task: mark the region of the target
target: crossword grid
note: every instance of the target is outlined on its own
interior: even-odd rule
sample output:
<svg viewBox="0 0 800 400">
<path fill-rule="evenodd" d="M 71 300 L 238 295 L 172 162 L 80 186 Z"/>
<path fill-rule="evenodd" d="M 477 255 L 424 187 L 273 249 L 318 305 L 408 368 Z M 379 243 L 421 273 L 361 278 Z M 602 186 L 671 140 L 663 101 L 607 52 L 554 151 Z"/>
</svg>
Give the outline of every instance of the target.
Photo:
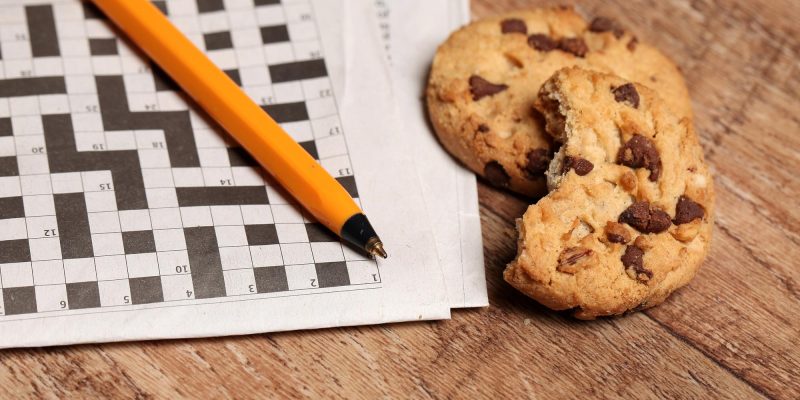
<svg viewBox="0 0 800 400">
<path fill-rule="evenodd" d="M 7 315 L 155 303 L 245 295 L 257 298 L 269 293 L 381 283 L 376 264 L 346 246 L 287 199 L 287 195 L 255 165 L 254 161 L 203 115 L 196 112 L 172 80 L 117 35 L 99 11 L 84 1 L 53 0 L 0 7 L 0 293 L 0 313 Z M 170 0 L 153 2 L 309 152 L 357 199 L 358 195 L 310 4 L 307 0 Z"/>
</svg>

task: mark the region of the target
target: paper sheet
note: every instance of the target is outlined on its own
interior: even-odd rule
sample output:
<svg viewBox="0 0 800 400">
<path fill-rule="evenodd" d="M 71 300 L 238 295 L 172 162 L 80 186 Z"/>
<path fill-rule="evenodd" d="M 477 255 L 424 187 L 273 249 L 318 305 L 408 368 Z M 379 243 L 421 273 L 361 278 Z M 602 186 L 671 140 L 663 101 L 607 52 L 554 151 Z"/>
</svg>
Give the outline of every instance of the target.
<svg viewBox="0 0 800 400">
<path fill-rule="evenodd" d="M 374 24 L 372 3 L 325 0 L 242 1 L 172 0 L 153 2 L 256 100 L 357 197 L 386 244 L 391 258 L 375 262 L 341 245 L 300 210 L 232 142 L 194 109 L 153 66 L 134 52 L 100 17 L 76 0 L 11 0 L 0 3 L 0 284 L 0 348 L 92 342 L 229 335 L 449 317 L 449 304 L 409 140 L 399 133 L 391 87 Z"/>
<path fill-rule="evenodd" d="M 423 0 L 374 0 L 378 24 L 387 54 L 392 66 L 394 87 L 397 92 L 398 105 L 403 124 L 403 133 L 412 139 L 427 210 L 433 228 L 440 263 L 443 269 L 451 307 L 475 307 L 488 305 L 477 193 L 475 175 L 449 156 L 435 138 L 425 114 L 424 89 L 430 63 L 438 45 L 453 31 L 469 21 L 469 2 L 464 0 L 427 1 Z"/>
</svg>

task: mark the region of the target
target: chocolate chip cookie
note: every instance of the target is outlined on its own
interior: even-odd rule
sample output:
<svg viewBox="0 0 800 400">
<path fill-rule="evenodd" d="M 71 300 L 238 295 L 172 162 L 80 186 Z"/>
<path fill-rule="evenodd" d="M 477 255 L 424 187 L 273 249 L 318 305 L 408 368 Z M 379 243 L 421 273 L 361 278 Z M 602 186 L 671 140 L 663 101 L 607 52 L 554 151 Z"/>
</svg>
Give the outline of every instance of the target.
<svg viewBox="0 0 800 400">
<path fill-rule="evenodd" d="M 570 66 L 614 73 L 630 81 L 644 84 L 656 90 L 674 112 L 681 117 L 691 117 L 690 101 L 683 79 L 676 66 L 657 50 L 640 42 L 616 22 L 606 18 L 596 18 L 588 23 L 569 7 L 561 7 L 518 12 L 474 22 L 455 32 L 438 49 L 431 68 L 426 96 L 431 121 L 440 140 L 447 150 L 471 169 L 498 187 L 504 187 L 529 196 L 541 196 L 546 192 L 544 173 L 553 155 L 553 143 L 545 132 L 532 106 L 541 84 L 557 70 Z"/>
<path fill-rule="evenodd" d="M 546 119 L 546 129 L 560 146 L 546 172 L 550 193 L 528 209 L 518 223 L 518 256 L 504 271 L 504 279 L 514 287 L 545 305 L 556 310 L 573 310 L 576 317 L 585 319 L 618 314 L 659 304 L 673 291 L 687 284 L 694 276 L 708 251 L 712 234 L 714 200 L 713 183 L 690 119 L 674 111 L 653 91 L 642 85 L 618 76 L 571 67 L 559 71 L 543 85 L 534 105 Z"/>
</svg>

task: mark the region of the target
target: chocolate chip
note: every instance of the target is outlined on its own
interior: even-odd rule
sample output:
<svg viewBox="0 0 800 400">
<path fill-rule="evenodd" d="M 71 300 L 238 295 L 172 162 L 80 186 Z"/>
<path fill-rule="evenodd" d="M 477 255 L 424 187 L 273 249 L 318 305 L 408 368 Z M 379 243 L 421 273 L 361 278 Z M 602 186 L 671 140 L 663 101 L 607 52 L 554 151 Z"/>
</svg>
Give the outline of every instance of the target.
<svg viewBox="0 0 800 400">
<path fill-rule="evenodd" d="M 632 83 L 627 83 L 612 89 L 612 93 L 614 94 L 614 97 L 617 102 L 626 102 L 634 108 L 638 108 L 640 102 L 639 95 L 635 87 Z"/>
<path fill-rule="evenodd" d="M 474 100 L 476 101 L 484 97 L 493 95 L 508 89 L 508 86 L 504 84 L 494 84 L 477 75 L 472 75 L 469 79 L 470 91 Z"/>
<path fill-rule="evenodd" d="M 649 281 L 653 276 L 652 271 L 645 269 L 643 263 L 644 251 L 638 247 L 633 245 L 627 247 L 624 254 L 620 257 L 626 272 L 631 278 L 644 282 Z"/>
<path fill-rule="evenodd" d="M 670 218 L 668 214 L 659 208 L 652 206 L 646 201 L 641 201 L 633 204 L 623 211 L 619 217 L 618 222 L 627 224 L 643 233 L 659 233 L 668 229 L 671 224 Z"/>
<path fill-rule="evenodd" d="M 501 22 L 501 31 L 503 34 L 514 33 L 518 33 L 527 34 L 527 27 L 524 21 L 519 19 L 506 19 Z"/>
<path fill-rule="evenodd" d="M 554 50 L 558 47 L 558 43 L 554 40 L 548 36 L 544 34 L 533 34 L 528 37 L 528 42 L 529 46 L 537 50 L 546 52 Z"/>
<path fill-rule="evenodd" d="M 628 50 L 632 52 L 635 51 L 636 48 L 638 44 L 638 39 L 635 37 L 633 37 L 627 44 L 626 46 Z"/>
<path fill-rule="evenodd" d="M 510 177 L 503 167 L 496 161 L 492 161 L 487 163 L 484 170 L 484 177 L 492 184 L 498 187 L 502 187 L 504 188 L 508 186 L 510 179 Z"/>
<path fill-rule="evenodd" d="M 479 124 L 477 128 L 477 131 L 483 133 L 485 133 L 489 131 L 490 129 L 488 125 L 484 124 Z"/>
<path fill-rule="evenodd" d="M 704 207 L 691 199 L 685 195 L 679 197 L 676 207 L 676 215 L 672 222 L 676 225 L 686 224 L 696 219 L 704 217 L 705 213 Z"/>
<path fill-rule="evenodd" d="M 605 227 L 606 238 L 607 238 L 609 242 L 616 243 L 626 243 L 630 241 L 631 237 L 630 233 L 626 227 L 618 222 L 608 221 Z"/>
<path fill-rule="evenodd" d="M 527 163 L 524 169 L 530 179 L 542 177 L 541 176 L 547 169 L 551 160 L 548 150 L 541 148 L 529 151 L 527 155 Z"/>
<path fill-rule="evenodd" d="M 588 51 L 588 47 L 585 42 L 582 38 L 562 38 L 558 43 L 558 48 L 563 51 L 570 53 L 578 57 L 584 57 Z"/>
<path fill-rule="evenodd" d="M 593 170 L 593 164 L 589 161 L 583 158 L 579 157 L 569 156 L 565 156 L 562 166 L 562 173 L 566 173 L 570 169 L 574 169 L 577 175 L 582 176 L 586 175 Z"/>
<path fill-rule="evenodd" d="M 593 32 L 599 32 L 597 33 L 610 31 L 615 28 L 616 23 L 612 19 L 604 17 L 596 17 L 590 22 L 589 30 Z"/>
<path fill-rule="evenodd" d="M 659 153 L 654 144 L 649 138 L 635 133 L 632 138 L 622 145 L 617 156 L 617 163 L 623 165 L 633 168 L 645 168 L 650 171 L 649 180 L 654 182 L 658 180 L 662 166 Z"/>
</svg>

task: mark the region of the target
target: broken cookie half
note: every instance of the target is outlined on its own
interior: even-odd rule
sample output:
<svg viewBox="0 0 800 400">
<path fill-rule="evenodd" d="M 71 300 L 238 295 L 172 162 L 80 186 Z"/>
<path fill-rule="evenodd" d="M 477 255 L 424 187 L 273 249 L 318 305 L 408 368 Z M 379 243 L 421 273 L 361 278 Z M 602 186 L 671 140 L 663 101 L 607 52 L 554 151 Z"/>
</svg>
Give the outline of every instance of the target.
<svg viewBox="0 0 800 400">
<path fill-rule="evenodd" d="M 528 209 L 517 225 L 519 233 L 517 258 L 504 271 L 505 280 L 519 290 L 552 309 L 573 310 L 576 318 L 589 319 L 647 308 L 661 303 L 673 291 L 685 285 L 693 278 L 709 249 L 713 220 L 713 183 L 690 120 L 673 114 L 656 93 L 641 85 L 616 76 L 577 68 L 565 68 L 555 73 L 541 88 L 535 106 L 545 117 L 546 130 L 560 145 L 546 173 L 550 193 Z"/>
</svg>

